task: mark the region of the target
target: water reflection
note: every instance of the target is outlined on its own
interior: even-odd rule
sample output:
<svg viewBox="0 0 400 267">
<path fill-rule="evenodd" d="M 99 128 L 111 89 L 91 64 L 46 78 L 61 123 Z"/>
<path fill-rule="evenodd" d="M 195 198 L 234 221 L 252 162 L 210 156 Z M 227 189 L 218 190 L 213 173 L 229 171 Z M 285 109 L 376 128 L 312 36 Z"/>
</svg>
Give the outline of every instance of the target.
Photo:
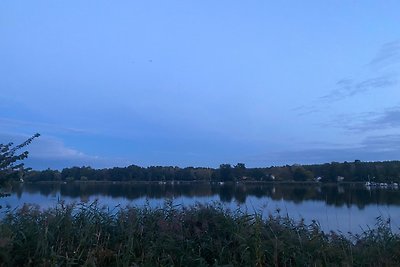
<svg viewBox="0 0 400 267">
<path fill-rule="evenodd" d="M 303 184 L 237 184 L 231 183 L 219 184 L 199 183 L 189 184 L 185 183 L 165 184 L 129 184 L 107 183 L 89 183 L 53 184 L 21 184 L 14 186 L 11 196 L 0 198 L 0 206 L 14 208 L 20 207 L 25 203 L 37 204 L 44 209 L 55 206 L 60 200 L 70 203 L 83 201 L 88 203 L 98 199 L 100 205 L 105 206 L 112 210 L 116 210 L 116 207 L 129 205 L 138 206 L 150 205 L 152 207 L 158 207 L 162 206 L 166 198 L 173 199 L 175 205 L 188 206 L 198 203 L 205 204 L 216 201 L 221 203 L 225 208 L 233 210 L 239 209 L 244 212 L 252 213 L 256 211 L 266 216 L 278 210 L 296 220 L 304 218 L 306 223 L 316 220 L 320 223 L 323 230 L 338 230 L 342 232 L 360 233 L 363 228 L 374 227 L 377 217 L 390 218 L 392 223 L 392 229 L 400 233 L 400 190 L 378 188 L 370 190 L 361 185 L 339 184 L 341 185 Z M 0 219 L 6 209 L 2 208 L 0 212 Z"/>
<path fill-rule="evenodd" d="M 79 198 L 84 201 L 89 199 L 90 196 L 118 198 L 133 200 L 141 198 L 158 199 L 186 197 L 189 198 L 218 196 L 220 201 L 227 202 L 245 203 L 248 197 L 252 197 L 261 198 L 265 197 L 275 200 L 282 200 L 286 202 L 300 203 L 307 200 L 318 201 L 323 201 L 327 205 L 339 207 L 344 206 L 350 207 L 354 205 L 361 209 L 368 205 L 393 205 L 400 206 L 400 190 L 390 189 L 383 189 L 367 190 L 364 186 L 360 185 L 343 184 L 339 185 L 321 185 L 265 184 L 210 184 L 206 183 L 186 184 L 124 184 L 102 183 L 72 183 L 70 184 L 20 184 L 13 187 L 13 194 L 20 199 L 24 197 L 24 194 L 38 194 L 48 197 L 55 197 L 59 195 L 62 197 Z"/>
</svg>

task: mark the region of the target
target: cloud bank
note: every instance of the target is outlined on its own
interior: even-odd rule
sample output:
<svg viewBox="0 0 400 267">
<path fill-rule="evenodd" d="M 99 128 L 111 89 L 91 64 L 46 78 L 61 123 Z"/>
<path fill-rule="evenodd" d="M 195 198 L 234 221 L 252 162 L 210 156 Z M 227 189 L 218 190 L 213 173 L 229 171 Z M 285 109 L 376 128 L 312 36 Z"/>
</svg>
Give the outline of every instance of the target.
<svg viewBox="0 0 400 267">
<path fill-rule="evenodd" d="M 360 144 L 352 146 L 328 146 L 320 148 L 303 149 L 290 151 L 276 152 L 256 156 L 248 160 L 255 164 L 262 164 L 266 162 L 271 162 L 275 165 L 296 164 L 308 164 L 323 163 L 335 161 L 343 162 L 344 161 L 353 161 L 357 159 L 364 161 L 380 161 L 400 159 L 400 134 L 395 134 L 393 135 L 377 135 L 364 138 Z"/>
<path fill-rule="evenodd" d="M 110 158 L 93 155 L 89 155 L 76 149 L 66 146 L 61 139 L 50 136 L 43 136 L 43 135 L 33 141 L 29 146 L 23 149 L 29 151 L 29 155 L 25 161 L 25 166 L 34 168 L 38 170 L 50 168 L 53 169 L 61 169 L 65 167 L 80 166 L 90 166 L 96 168 L 101 168 L 119 166 L 125 166 L 131 164 L 128 160 L 121 158 Z M 0 134 L 0 143 L 6 143 L 11 142 L 18 144 L 25 140 L 30 136 L 19 134 L 4 134 Z"/>
</svg>

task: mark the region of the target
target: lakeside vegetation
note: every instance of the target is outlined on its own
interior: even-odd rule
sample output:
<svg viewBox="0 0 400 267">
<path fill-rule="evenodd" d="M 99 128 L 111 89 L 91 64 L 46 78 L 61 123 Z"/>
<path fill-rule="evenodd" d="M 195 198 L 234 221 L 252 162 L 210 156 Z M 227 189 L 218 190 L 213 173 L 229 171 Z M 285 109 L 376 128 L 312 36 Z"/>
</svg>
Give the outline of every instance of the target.
<svg viewBox="0 0 400 267">
<path fill-rule="evenodd" d="M 277 211 L 268 217 L 263 219 L 261 210 L 250 214 L 238 210 L 228 211 L 220 204 L 186 207 L 173 205 L 171 201 L 166 201 L 163 208 L 153 208 L 149 206 L 117 208 L 110 210 L 100 207 L 97 202 L 65 205 L 62 201 L 54 208 L 43 210 L 38 206 L 26 205 L 17 210 L 3 209 L 0 222 L 0 266 L 214 266 L 394 266 L 400 264 L 400 236 L 392 231 L 390 222 L 378 217 L 375 227 L 358 235 L 336 232 L 323 232 L 317 221 L 309 225 L 302 221 L 295 221 Z M 243 183 L 222 183 L 240 181 L 296 181 L 303 182 L 319 180 L 323 182 L 360 181 L 370 180 L 376 182 L 398 182 L 400 175 L 400 161 L 336 163 L 316 165 L 297 165 L 263 168 L 247 168 L 242 162 L 234 166 L 223 164 L 218 169 L 206 168 L 151 167 L 145 168 L 133 165 L 124 168 L 96 169 L 89 167 L 66 168 L 62 170 L 26 171 L 20 161 L 29 156 L 27 151 L 17 155 L 18 150 L 29 144 L 38 134 L 14 148 L 12 143 L 0 146 L 0 176 L 3 186 L 13 180 L 36 182 L 51 181 L 53 186 L 71 186 L 72 195 L 89 189 L 87 181 L 135 182 L 144 181 L 137 189 L 126 188 L 133 198 L 154 182 L 166 187 L 173 186 L 175 181 L 214 182 L 197 184 L 218 185 L 218 187 L 204 187 L 205 192 L 218 190 L 222 200 L 230 201 L 233 197 L 243 202 L 249 193 L 280 198 L 287 195 L 294 201 L 309 197 L 314 198 L 331 196 L 332 203 L 347 203 L 345 199 L 357 200 L 363 198 L 364 193 L 358 191 L 349 198 L 342 192 L 345 197 L 339 201 L 331 187 L 311 191 L 306 188 L 263 188 L 261 183 L 253 183 L 255 187 L 242 187 Z M 116 192 L 113 183 L 92 183 L 103 186 L 111 194 L 121 194 L 120 188 Z M 14 185 L 13 191 L 18 191 L 24 183 Z M 66 183 L 80 180 L 86 183 Z M 157 195 L 157 190 L 152 192 Z"/>
<path fill-rule="evenodd" d="M 322 164 L 273 166 L 262 168 L 246 168 L 245 164 L 239 163 L 233 166 L 229 164 L 221 164 L 219 168 L 211 168 L 191 167 L 183 168 L 171 166 L 157 166 L 143 167 L 132 165 L 125 167 L 119 167 L 100 169 L 95 169 L 87 166 L 79 167 L 65 168 L 61 171 L 55 170 L 32 171 L 23 178 L 28 181 L 140 181 L 298 181 L 303 182 L 308 181 L 333 182 L 366 182 L 366 181 L 391 183 L 391 182 L 400 183 L 400 161 L 368 162 L 364 162 L 357 160 L 353 162 L 334 162 Z"/>
<path fill-rule="evenodd" d="M 96 202 L 91 204 L 65 205 L 61 203 L 54 208 L 43 211 L 33 206 L 25 206 L 18 210 L 8 212 L 0 223 L 0 266 L 162 266 L 324 266 L 394 266 L 400 264 L 400 236 L 391 232 L 390 223 L 378 218 L 376 228 L 367 230 L 360 235 L 346 236 L 336 232 L 324 233 L 316 222 L 308 226 L 302 221 L 296 222 L 277 212 L 264 220 L 259 214 L 252 215 L 244 214 L 239 211 L 228 211 L 217 205 L 185 207 L 178 207 L 167 201 L 163 208 L 129 207 L 110 211 L 99 207 Z"/>
</svg>

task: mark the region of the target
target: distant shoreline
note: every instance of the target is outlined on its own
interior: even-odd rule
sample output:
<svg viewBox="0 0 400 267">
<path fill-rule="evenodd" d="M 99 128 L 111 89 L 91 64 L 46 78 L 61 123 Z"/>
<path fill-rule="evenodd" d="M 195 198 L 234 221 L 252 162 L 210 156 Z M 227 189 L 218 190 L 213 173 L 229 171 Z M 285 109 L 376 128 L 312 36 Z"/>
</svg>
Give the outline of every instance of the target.
<svg viewBox="0 0 400 267">
<path fill-rule="evenodd" d="M 222 164 L 217 168 L 189 167 L 182 168 L 175 166 L 157 166 L 143 167 L 135 165 L 131 165 L 126 167 L 119 167 L 100 169 L 95 169 L 88 166 L 65 168 L 62 170 L 53 170 L 49 169 L 41 171 L 31 171 L 23 177 L 24 182 L 45 181 L 63 181 L 67 182 L 78 181 L 95 181 L 128 182 L 134 181 L 140 183 L 144 182 L 167 183 L 176 182 L 185 183 L 206 182 L 229 183 L 235 182 L 244 183 L 281 183 L 300 184 L 304 183 L 308 184 L 321 183 L 327 184 L 346 183 L 363 183 L 367 182 L 376 183 L 385 183 L 389 184 L 394 183 L 400 184 L 400 161 L 366 162 L 356 160 L 353 162 L 334 162 L 322 164 L 306 165 L 293 164 L 295 165 L 276 166 L 257 168 L 247 168 L 244 163 L 237 163 L 236 165 L 226 164 Z"/>
<path fill-rule="evenodd" d="M 161 181 L 138 181 L 134 180 L 130 181 L 109 181 L 93 180 L 83 181 L 78 180 L 74 181 L 29 181 L 25 183 L 32 184 L 141 184 L 164 185 L 179 185 L 202 184 L 229 185 L 239 185 L 244 184 L 255 185 L 259 184 L 261 185 L 268 184 L 275 185 L 273 184 L 282 185 L 322 185 L 327 186 L 348 185 L 365 185 L 365 182 L 327 182 L 325 183 L 313 181 L 239 181 L 235 182 L 231 181 L 224 182 L 206 181 Z"/>
</svg>

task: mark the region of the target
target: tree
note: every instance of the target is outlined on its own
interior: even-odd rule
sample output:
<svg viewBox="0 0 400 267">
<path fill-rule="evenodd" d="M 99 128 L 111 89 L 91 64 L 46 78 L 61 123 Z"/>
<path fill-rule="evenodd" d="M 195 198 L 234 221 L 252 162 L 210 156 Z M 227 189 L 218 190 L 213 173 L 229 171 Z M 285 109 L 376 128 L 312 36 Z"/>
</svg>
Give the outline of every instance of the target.
<svg viewBox="0 0 400 267">
<path fill-rule="evenodd" d="M 313 178 L 313 174 L 309 171 L 305 169 L 301 166 L 296 168 L 293 174 L 293 179 L 296 181 L 304 181 L 311 180 Z"/>
<path fill-rule="evenodd" d="M 234 173 L 234 177 L 237 179 L 241 179 L 245 176 L 246 172 L 246 168 L 244 163 L 237 163 L 237 165 L 235 165 L 233 171 Z"/>
<path fill-rule="evenodd" d="M 37 133 L 19 145 L 15 145 L 11 142 L 7 144 L 0 144 L 0 186 L 2 186 L 8 182 L 12 179 L 18 177 L 18 174 L 23 173 L 30 169 L 24 169 L 24 163 L 20 162 L 21 161 L 28 157 L 29 152 L 25 151 L 19 154 L 18 155 L 18 151 L 28 145 L 36 138 L 41 135 Z"/>
<path fill-rule="evenodd" d="M 219 169 L 220 177 L 221 181 L 233 181 L 234 179 L 233 173 L 232 170 L 232 166 L 229 164 L 221 164 Z"/>
</svg>

